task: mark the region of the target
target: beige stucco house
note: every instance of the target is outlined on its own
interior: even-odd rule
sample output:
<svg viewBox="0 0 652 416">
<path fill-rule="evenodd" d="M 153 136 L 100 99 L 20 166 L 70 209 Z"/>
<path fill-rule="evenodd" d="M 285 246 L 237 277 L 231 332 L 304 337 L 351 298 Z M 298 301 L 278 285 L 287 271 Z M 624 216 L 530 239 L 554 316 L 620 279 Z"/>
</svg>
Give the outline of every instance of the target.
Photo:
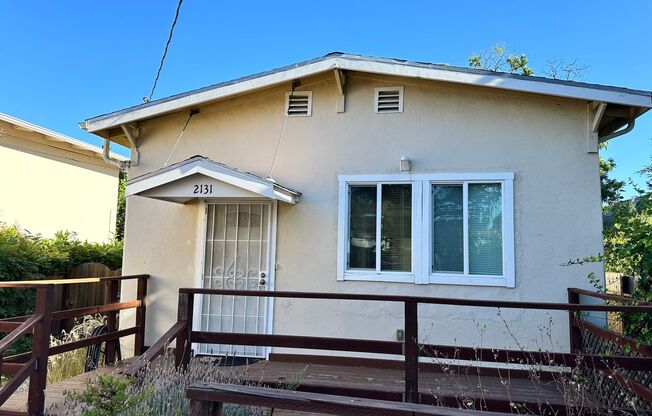
<svg viewBox="0 0 652 416">
<path fill-rule="evenodd" d="M 103 159 L 101 149 L 81 141 L 5 114 L 0 113 L 0 178 L 0 222 L 17 226 L 34 234 L 50 237 L 57 231 L 66 230 L 76 233 L 78 239 L 99 242 L 109 241 L 115 231 L 119 169 L 106 163 Z M 125 159 L 113 154 L 114 158 Z"/>
<path fill-rule="evenodd" d="M 651 92 L 396 60 L 335 53 L 317 59 L 166 98 L 86 120 L 81 127 L 107 140 L 131 147 L 125 243 L 124 273 L 151 273 L 146 342 L 150 344 L 175 322 L 178 287 L 400 294 L 461 298 L 566 302 L 568 287 L 590 288 L 587 273 L 604 274 L 600 264 L 565 267 L 567 260 L 602 252 L 598 143 L 630 131 L 636 118 L 652 107 Z M 393 340 L 403 325 L 402 305 L 284 299 L 269 301 L 214 296 L 195 303 L 195 327 L 205 330 L 311 335 Z M 441 306 L 420 306 L 420 338 L 431 343 L 515 347 L 514 333 L 523 347 L 562 350 L 568 348 L 568 317 L 566 313 L 481 309 Z M 265 356 L 267 348 L 196 345 L 196 352 Z M 133 297 L 134 288 L 124 285 L 125 299 Z"/>
</svg>

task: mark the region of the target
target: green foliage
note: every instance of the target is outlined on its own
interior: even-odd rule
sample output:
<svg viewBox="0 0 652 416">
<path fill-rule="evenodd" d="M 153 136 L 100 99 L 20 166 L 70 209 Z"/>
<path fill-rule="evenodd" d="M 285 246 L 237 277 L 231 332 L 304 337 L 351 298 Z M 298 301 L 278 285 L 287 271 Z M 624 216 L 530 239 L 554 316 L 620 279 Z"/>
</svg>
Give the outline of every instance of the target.
<svg viewBox="0 0 652 416">
<path fill-rule="evenodd" d="M 647 176 L 647 189 L 634 188 L 639 196 L 623 202 L 622 193 L 625 183 L 608 177 L 615 165 L 612 159 L 600 158 L 600 173 L 603 209 L 606 218 L 603 230 L 604 255 L 590 256 L 569 261 L 566 265 L 573 265 L 597 262 L 604 262 L 606 270 L 634 277 L 637 284 L 631 298 L 652 303 L 652 163 L 637 173 Z M 638 313 L 621 313 L 624 333 L 643 344 L 652 345 L 652 314 Z M 594 273 L 589 273 L 588 280 L 598 292 L 605 293 L 606 289 L 601 279 L 597 279 Z"/>
<path fill-rule="evenodd" d="M 609 173 L 615 168 L 616 164 L 612 158 L 606 159 L 600 157 L 600 167 L 601 193 L 603 204 L 613 204 L 622 200 L 622 192 L 625 185 L 625 182 L 614 179 L 609 177 Z"/>
<path fill-rule="evenodd" d="M 610 205 L 622 201 L 622 193 L 625 185 L 625 181 L 620 181 L 610 177 L 610 174 L 616 166 L 615 162 L 612 158 L 606 159 L 600 156 L 599 161 L 599 168 L 601 187 L 601 195 L 603 204 Z M 601 150 L 606 150 L 606 145 L 603 144 L 600 146 Z"/>
<path fill-rule="evenodd" d="M 76 240 L 74 233 L 65 231 L 59 232 L 52 238 L 44 238 L 27 233 L 14 226 L 7 226 L 0 223 L 0 281 L 27 280 L 36 280 L 66 272 L 70 267 L 87 262 L 95 262 L 102 263 L 115 270 L 121 266 L 123 245 L 119 240 L 108 243 L 97 243 Z"/>
<path fill-rule="evenodd" d="M 85 391 L 78 393 L 70 393 L 73 400 L 80 404 L 81 412 L 77 414 L 84 416 L 132 416 L 149 414 L 141 411 L 136 411 L 135 407 L 145 400 L 150 392 L 141 392 L 137 393 L 128 390 L 132 383 L 131 379 L 110 374 L 105 374 L 99 373 L 97 378 L 94 383 L 89 383 Z"/>
<path fill-rule="evenodd" d="M 635 276 L 637 283 L 632 297 L 644 301 L 652 301 L 652 293 L 650 289 L 652 276 L 652 166 L 648 166 L 639 172 L 648 176 L 648 190 L 636 189 L 638 196 L 630 200 L 614 203 L 605 207 L 605 212 L 612 218 L 611 224 L 604 227 L 605 264 L 608 271 L 619 272 L 629 276 Z M 642 314 L 628 313 L 623 315 L 623 321 L 625 333 L 646 344 L 652 344 L 652 314 Z"/>
<path fill-rule="evenodd" d="M 0 224 L 0 280 L 4 281 L 16 279 L 16 276 L 21 276 L 21 280 L 31 280 L 39 278 L 47 267 L 47 260 L 45 259 L 43 251 L 38 239 L 22 232 L 15 227 L 7 227 Z"/>
<path fill-rule="evenodd" d="M 106 415 L 125 416 L 139 415 L 174 416 L 188 415 L 190 411 L 186 391 L 192 383 L 222 383 L 247 385 L 251 383 L 246 380 L 246 373 L 236 367 L 219 365 L 221 360 L 211 357 L 193 357 L 186 369 L 174 366 L 174 358 L 166 353 L 141 371 L 127 383 L 113 377 L 104 376 L 104 385 L 89 385 L 84 393 L 67 393 L 63 404 L 49 409 L 48 414 L 58 414 L 88 416 L 102 416 Z M 264 416 L 269 414 L 266 410 L 231 404 L 225 404 L 224 409 L 224 416 Z M 108 394 L 115 394 L 125 402 L 130 399 L 129 406 L 121 406 L 120 399 L 112 399 Z M 106 409 L 112 409 L 115 413 L 100 413 Z"/>
<path fill-rule="evenodd" d="M 121 171 L 119 175 L 117 210 L 115 234 L 115 239 L 121 242 L 124 238 L 125 218 L 126 210 L 126 196 L 125 194 L 127 178 L 127 174 L 125 171 Z"/>
<path fill-rule="evenodd" d="M 469 57 L 468 63 L 470 67 L 481 69 L 519 74 L 519 75 L 532 76 L 536 73 L 530 65 L 527 55 L 523 53 L 514 53 L 510 52 L 504 43 L 497 43 L 487 50 Z M 560 79 L 571 81 L 582 79 L 588 66 L 579 64 L 574 60 L 567 61 L 559 58 L 549 58 L 546 66 L 542 68 L 541 72 L 546 76 L 553 79 Z"/>
<path fill-rule="evenodd" d="M 470 67 L 481 69 L 496 71 L 513 73 L 528 76 L 534 75 L 534 71 L 528 64 L 528 59 L 526 55 L 522 53 L 518 54 L 510 53 L 504 43 L 498 43 L 493 45 L 490 49 L 470 57 L 468 62 Z"/>
</svg>

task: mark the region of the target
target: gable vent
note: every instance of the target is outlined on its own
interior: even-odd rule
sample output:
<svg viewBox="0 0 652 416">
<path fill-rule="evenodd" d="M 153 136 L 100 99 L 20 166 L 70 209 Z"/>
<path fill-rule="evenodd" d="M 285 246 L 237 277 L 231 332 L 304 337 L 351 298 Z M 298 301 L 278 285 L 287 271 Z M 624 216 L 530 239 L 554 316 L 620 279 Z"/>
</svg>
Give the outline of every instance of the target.
<svg viewBox="0 0 652 416">
<path fill-rule="evenodd" d="M 286 114 L 289 116 L 311 116 L 312 106 L 312 91 L 296 91 L 293 93 L 286 93 Z"/>
<path fill-rule="evenodd" d="M 374 88 L 374 107 L 376 113 L 396 113 L 403 112 L 403 86 L 398 87 L 390 87 Z"/>
</svg>

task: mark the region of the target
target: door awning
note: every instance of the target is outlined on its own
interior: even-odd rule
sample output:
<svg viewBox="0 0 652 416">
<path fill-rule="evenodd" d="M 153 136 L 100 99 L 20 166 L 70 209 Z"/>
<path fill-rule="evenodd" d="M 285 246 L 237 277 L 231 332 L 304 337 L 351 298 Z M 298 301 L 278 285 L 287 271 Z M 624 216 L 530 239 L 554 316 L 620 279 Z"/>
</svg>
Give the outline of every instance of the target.
<svg viewBox="0 0 652 416">
<path fill-rule="evenodd" d="M 273 180 L 254 175 L 198 155 L 177 163 L 129 180 L 126 187 L 126 196 L 138 195 L 183 204 L 196 199 L 213 198 L 267 198 L 295 204 L 301 194 L 289 188 L 279 185 Z"/>
</svg>

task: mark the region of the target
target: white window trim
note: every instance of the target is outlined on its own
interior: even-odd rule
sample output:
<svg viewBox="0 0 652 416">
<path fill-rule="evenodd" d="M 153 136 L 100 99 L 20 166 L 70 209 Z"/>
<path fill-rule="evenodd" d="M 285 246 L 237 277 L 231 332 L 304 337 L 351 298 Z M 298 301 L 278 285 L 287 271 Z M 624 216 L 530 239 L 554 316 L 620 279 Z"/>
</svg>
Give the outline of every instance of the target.
<svg viewBox="0 0 652 416">
<path fill-rule="evenodd" d="M 421 262 L 417 257 L 419 246 L 412 237 L 412 267 L 410 272 L 380 271 L 380 250 L 376 254 L 376 270 L 354 269 L 350 270 L 346 268 L 348 253 L 348 226 L 349 208 L 348 187 L 359 185 L 375 185 L 379 188 L 384 184 L 412 184 L 412 220 L 411 229 L 413 237 L 420 227 L 415 223 L 414 208 L 420 205 L 420 192 L 414 182 L 405 175 L 398 175 L 379 180 L 367 179 L 367 176 L 359 176 L 354 179 L 344 181 L 340 179 L 339 218 L 345 219 L 339 222 L 338 243 L 338 280 L 379 281 L 413 283 L 417 274 L 416 269 Z M 381 217 L 377 215 L 376 222 L 377 241 L 379 242 Z M 381 206 L 380 201 L 382 196 L 381 192 L 377 192 L 377 209 Z"/>
<path fill-rule="evenodd" d="M 288 117 L 310 117 L 312 114 L 312 91 L 296 91 L 292 92 L 288 91 L 285 95 L 285 112 L 284 114 Z M 288 114 L 289 107 L 289 103 L 290 95 L 303 97 L 304 96 L 308 98 L 308 103 L 307 114 Z"/>
<path fill-rule="evenodd" d="M 391 114 L 402 113 L 404 108 L 404 86 L 395 86 L 393 87 L 380 87 L 374 88 L 374 98 L 373 102 L 374 112 L 377 114 Z M 386 91 L 395 91 L 398 90 L 399 94 L 399 98 L 398 109 L 397 111 L 378 111 L 379 92 Z"/>
<path fill-rule="evenodd" d="M 364 281 L 459 285 L 515 287 L 514 246 L 513 173 L 441 173 L 408 175 L 402 174 L 378 175 L 339 175 L 337 278 L 340 281 Z M 465 187 L 470 183 L 501 183 L 503 208 L 503 276 L 486 276 L 468 275 L 467 236 L 465 228 L 465 274 L 447 273 L 431 273 L 430 242 L 431 225 L 430 221 L 431 197 L 430 186 L 434 183 L 463 183 Z M 374 184 L 380 183 L 412 183 L 412 273 L 390 272 L 379 272 L 367 270 L 347 270 L 346 266 L 348 253 L 348 224 L 349 210 L 348 189 L 349 185 Z M 465 200 L 465 212 L 468 207 Z"/>
</svg>

